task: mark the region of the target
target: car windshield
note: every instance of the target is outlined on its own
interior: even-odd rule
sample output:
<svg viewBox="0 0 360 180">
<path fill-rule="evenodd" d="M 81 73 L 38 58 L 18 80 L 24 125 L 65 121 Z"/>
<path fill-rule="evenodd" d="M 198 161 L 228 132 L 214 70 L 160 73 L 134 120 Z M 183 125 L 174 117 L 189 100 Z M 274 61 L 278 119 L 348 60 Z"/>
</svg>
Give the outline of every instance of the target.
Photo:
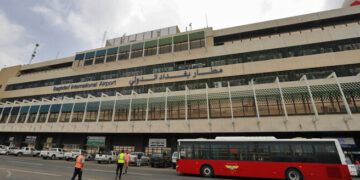
<svg viewBox="0 0 360 180">
<path fill-rule="evenodd" d="M 72 152 L 79 152 L 81 150 L 72 150 Z"/>
<path fill-rule="evenodd" d="M 160 158 L 164 156 L 161 154 L 152 154 L 152 157 L 155 158 L 160 157 Z"/>
<path fill-rule="evenodd" d="M 56 151 L 56 149 L 50 149 L 50 151 Z"/>
</svg>

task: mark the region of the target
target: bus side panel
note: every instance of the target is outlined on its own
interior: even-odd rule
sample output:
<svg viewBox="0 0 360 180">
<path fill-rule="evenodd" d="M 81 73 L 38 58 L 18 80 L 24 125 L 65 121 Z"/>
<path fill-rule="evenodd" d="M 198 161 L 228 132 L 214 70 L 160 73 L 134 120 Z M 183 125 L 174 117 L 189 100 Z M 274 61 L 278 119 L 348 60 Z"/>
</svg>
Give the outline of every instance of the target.
<svg viewBox="0 0 360 180">
<path fill-rule="evenodd" d="M 324 179 L 324 180 L 328 179 L 335 180 L 335 179 L 342 180 L 351 180 L 351 177 L 348 170 L 346 165 L 334 164 L 305 164 L 301 165 L 301 170 L 303 174 L 305 179 Z"/>
<path fill-rule="evenodd" d="M 195 170 L 198 169 L 199 169 L 198 165 L 195 164 L 199 164 L 194 162 L 198 160 L 194 160 L 180 159 L 179 159 L 177 162 L 177 166 L 176 170 L 178 173 L 189 174 L 200 174 L 200 171 Z"/>
</svg>

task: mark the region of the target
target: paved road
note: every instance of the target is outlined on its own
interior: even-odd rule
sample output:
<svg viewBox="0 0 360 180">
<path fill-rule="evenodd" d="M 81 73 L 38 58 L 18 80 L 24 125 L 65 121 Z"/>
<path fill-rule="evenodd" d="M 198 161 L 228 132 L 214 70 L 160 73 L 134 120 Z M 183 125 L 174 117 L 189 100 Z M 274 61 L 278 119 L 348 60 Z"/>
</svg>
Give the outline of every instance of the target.
<svg viewBox="0 0 360 180">
<path fill-rule="evenodd" d="M 74 161 L 54 160 L 44 160 L 40 158 L 26 157 L 0 156 L 0 180 L 58 180 L 71 179 L 74 167 Z M 136 180 L 200 180 L 206 180 L 206 178 L 195 176 L 185 176 L 187 175 L 178 176 L 174 169 L 169 168 L 163 169 L 165 168 L 136 167 L 130 167 L 127 175 L 126 175 L 121 179 Z M 84 169 L 83 179 L 88 180 L 113 180 L 115 175 L 115 164 L 98 164 L 93 161 L 89 162 L 86 162 Z M 224 178 L 228 180 L 232 178 Z"/>
<path fill-rule="evenodd" d="M 74 167 L 74 162 L 70 162 L 62 160 L 43 160 L 39 158 L 27 157 L 0 156 L 0 180 L 58 180 L 71 179 Z M 207 180 L 210 178 L 204 178 L 196 176 L 188 176 L 186 175 L 178 176 L 174 169 L 169 168 L 165 169 L 161 168 L 137 167 L 130 167 L 128 174 L 121 179 L 136 180 Z M 84 170 L 83 179 L 88 180 L 113 180 L 114 178 L 115 164 L 97 164 L 93 161 L 91 162 L 86 162 Z M 224 178 L 213 178 L 210 180 L 231 180 L 236 178 Z M 354 179 L 360 180 L 360 178 L 354 178 Z"/>
</svg>

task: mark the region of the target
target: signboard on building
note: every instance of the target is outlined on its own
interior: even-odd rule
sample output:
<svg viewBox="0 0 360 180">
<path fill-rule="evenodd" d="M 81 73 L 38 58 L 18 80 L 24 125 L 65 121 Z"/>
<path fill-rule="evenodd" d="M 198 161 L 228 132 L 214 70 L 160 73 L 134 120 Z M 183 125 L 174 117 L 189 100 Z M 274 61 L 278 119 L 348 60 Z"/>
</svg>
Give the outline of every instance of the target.
<svg viewBox="0 0 360 180">
<path fill-rule="evenodd" d="M 14 141 L 14 137 L 9 137 L 9 142 L 10 142 Z"/>
<path fill-rule="evenodd" d="M 149 147 L 166 147 L 166 139 L 149 139 Z"/>
<path fill-rule="evenodd" d="M 87 145 L 96 146 L 105 146 L 105 142 L 106 138 L 105 136 L 88 136 L 87 139 Z"/>
<path fill-rule="evenodd" d="M 26 136 L 25 143 L 31 144 L 35 144 L 37 137 L 35 136 Z"/>
<path fill-rule="evenodd" d="M 53 141 L 53 137 L 49 137 L 46 139 L 46 143 L 51 144 Z"/>
</svg>

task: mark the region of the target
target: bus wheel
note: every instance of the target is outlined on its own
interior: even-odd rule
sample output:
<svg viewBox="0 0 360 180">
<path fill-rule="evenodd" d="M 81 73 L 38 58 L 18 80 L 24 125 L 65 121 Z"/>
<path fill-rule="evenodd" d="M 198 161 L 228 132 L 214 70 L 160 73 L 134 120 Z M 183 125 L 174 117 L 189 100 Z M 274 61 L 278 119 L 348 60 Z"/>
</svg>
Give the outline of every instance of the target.
<svg viewBox="0 0 360 180">
<path fill-rule="evenodd" d="M 214 172 L 213 168 L 209 165 L 204 165 L 203 167 L 202 165 L 201 171 L 201 175 L 205 177 L 212 177 L 214 176 Z"/>
<path fill-rule="evenodd" d="M 290 168 L 286 170 L 285 175 L 287 180 L 303 180 L 303 176 L 301 172 L 298 170 L 294 168 Z"/>
</svg>

